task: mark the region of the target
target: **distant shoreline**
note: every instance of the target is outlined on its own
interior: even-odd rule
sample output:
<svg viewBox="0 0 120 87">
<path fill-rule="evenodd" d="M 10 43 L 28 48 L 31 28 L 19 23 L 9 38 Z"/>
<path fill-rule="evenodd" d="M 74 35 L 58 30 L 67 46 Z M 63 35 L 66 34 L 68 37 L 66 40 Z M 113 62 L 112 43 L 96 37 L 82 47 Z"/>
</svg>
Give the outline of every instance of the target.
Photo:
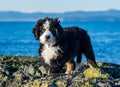
<svg viewBox="0 0 120 87">
<path fill-rule="evenodd" d="M 75 22 L 76 21 L 84 21 L 82 22 L 87 21 L 112 21 L 110 22 L 116 21 L 120 21 L 120 15 L 119 17 L 120 13 L 120 10 L 110 9 L 112 10 L 100 11 L 74 11 L 70 12 L 58 13 L 46 13 L 42 12 L 26 13 L 14 11 L 0 11 L 0 21 L 37 21 L 39 19 L 47 16 L 56 18 L 56 17 L 60 19 L 62 21 L 69 21 L 67 22 L 71 21 Z"/>
</svg>

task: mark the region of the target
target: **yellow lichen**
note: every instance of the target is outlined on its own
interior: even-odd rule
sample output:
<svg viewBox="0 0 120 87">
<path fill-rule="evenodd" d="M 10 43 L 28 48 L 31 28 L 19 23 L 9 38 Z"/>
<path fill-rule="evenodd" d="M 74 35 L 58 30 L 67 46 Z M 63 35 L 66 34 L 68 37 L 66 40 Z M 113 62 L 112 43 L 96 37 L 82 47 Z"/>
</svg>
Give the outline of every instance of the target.
<svg viewBox="0 0 120 87">
<path fill-rule="evenodd" d="M 107 74 L 102 74 L 102 76 L 100 77 L 105 78 L 109 78 L 110 76 L 110 75 L 106 73 Z"/>
<path fill-rule="evenodd" d="M 84 71 L 84 76 L 87 78 L 110 78 L 110 75 L 107 73 L 106 73 L 102 70 L 98 68 L 95 68 L 91 69 L 93 68 L 88 68 L 88 69 Z"/>
<path fill-rule="evenodd" d="M 102 67 L 103 63 L 101 62 L 100 62 L 96 64 L 100 67 Z"/>
<path fill-rule="evenodd" d="M 21 80 L 22 76 L 22 74 L 18 73 L 20 74 L 16 74 L 15 77 L 17 80 Z"/>
<path fill-rule="evenodd" d="M 91 82 L 86 82 L 80 87 L 95 87 L 91 84 L 89 83 Z"/>
<path fill-rule="evenodd" d="M 4 74 L 0 74 L 0 80 L 5 81 L 9 78 L 8 77 L 3 75 Z"/>
<path fill-rule="evenodd" d="M 56 83 L 57 87 L 66 87 L 66 84 L 65 83 L 61 81 L 57 81 Z"/>
<path fill-rule="evenodd" d="M 0 74 L 0 79 L 3 79 L 4 77 L 4 75 L 2 74 Z"/>
<path fill-rule="evenodd" d="M 39 87 L 49 87 L 49 84 L 48 83 L 44 83 Z"/>
<path fill-rule="evenodd" d="M 40 82 L 37 80 L 36 79 L 33 83 L 33 87 L 40 87 Z"/>
</svg>

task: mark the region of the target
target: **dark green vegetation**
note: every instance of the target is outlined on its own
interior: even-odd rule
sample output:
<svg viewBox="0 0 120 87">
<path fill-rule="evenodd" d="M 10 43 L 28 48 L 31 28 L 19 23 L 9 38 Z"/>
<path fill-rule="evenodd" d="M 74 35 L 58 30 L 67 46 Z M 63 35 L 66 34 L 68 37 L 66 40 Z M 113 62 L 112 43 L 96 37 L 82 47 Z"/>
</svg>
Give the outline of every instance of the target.
<svg viewBox="0 0 120 87">
<path fill-rule="evenodd" d="M 0 87 L 119 87 L 120 85 L 120 65 L 113 64 L 109 63 L 98 63 L 98 64 L 100 68 L 92 69 L 89 68 L 87 64 L 81 63 L 79 67 L 79 69 L 72 73 L 68 75 L 66 75 L 63 73 L 56 74 L 52 75 L 46 75 L 46 71 L 39 58 L 23 56 L 0 56 Z"/>
</svg>

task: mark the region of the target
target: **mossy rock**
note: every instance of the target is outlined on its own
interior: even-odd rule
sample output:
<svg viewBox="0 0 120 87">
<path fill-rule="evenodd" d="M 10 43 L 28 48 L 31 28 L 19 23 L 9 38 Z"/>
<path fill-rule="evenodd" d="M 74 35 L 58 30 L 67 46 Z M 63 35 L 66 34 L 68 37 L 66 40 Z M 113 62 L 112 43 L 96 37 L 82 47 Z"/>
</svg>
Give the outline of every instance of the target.
<svg viewBox="0 0 120 87">
<path fill-rule="evenodd" d="M 5 81 L 9 78 L 8 77 L 0 73 L 0 80 Z"/>
<path fill-rule="evenodd" d="M 17 73 L 16 75 L 15 73 L 15 79 L 18 80 L 22 80 L 22 74 L 21 73 Z"/>
<path fill-rule="evenodd" d="M 3 79 L 4 77 L 4 75 L 2 74 L 0 74 L 0 79 Z"/>
<path fill-rule="evenodd" d="M 40 82 L 37 80 L 36 79 L 33 83 L 33 87 L 40 87 Z"/>
<path fill-rule="evenodd" d="M 78 68 L 78 70 L 75 70 L 75 72 L 68 75 L 67 75 L 63 73 L 62 74 L 60 73 L 53 75 L 49 75 L 45 74 L 47 73 L 45 68 L 41 60 L 35 57 L 23 56 L 0 56 L 0 66 L 2 70 L 0 72 L 0 87 L 18 87 L 16 86 L 25 87 L 114 87 L 120 85 L 120 65 L 111 63 L 105 63 L 103 62 L 97 63 L 100 68 L 95 68 L 93 69 L 89 68 L 88 64 L 84 63 L 81 63 Z M 65 70 L 65 69 L 66 68 L 62 69 Z"/>
<path fill-rule="evenodd" d="M 84 76 L 87 78 L 99 78 L 112 79 L 112 76 L 109 74 L 104 72 L 102 69 L 98 68 L 89 68 L 84 71 Z"/>
<path fill-rule="evenodd" d="M 83 85 L 79 87 L 94 87 L 96 86 L 92 83 L 91 83 L 88 81 L 89 82 L 85 82 L 82 84 Z"/>
<path fill-rule="evenodd" d="M 49 87 L 49 84 L 48 83 L 44 83 L 39 87 Z"/>
<path fill-rule="evenodd" d="M 67 87 L 67 85 L 62 81 L 59 80 L 55 83 L 57 87 Z"/>
</svg>

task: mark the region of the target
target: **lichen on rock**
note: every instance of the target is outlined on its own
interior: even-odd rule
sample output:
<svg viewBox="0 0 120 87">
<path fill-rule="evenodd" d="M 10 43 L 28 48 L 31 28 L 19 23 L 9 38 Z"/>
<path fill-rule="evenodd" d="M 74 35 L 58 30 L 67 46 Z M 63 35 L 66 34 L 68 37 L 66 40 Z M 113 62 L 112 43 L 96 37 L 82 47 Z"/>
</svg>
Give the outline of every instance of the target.
<svg viewBox="0 0 120 87">
<path fill-rule="evenodd" d="M 84 76 L 87 78 L 99 78 L 112 79 L 112 76 L 110 74 L 106 73 L 104 73 L 106 72 L 99 68 L 89 68 L 84 71 Z"/>
<path fill-rule="evenodd" d="M 40 59 L 40 58 L 24 56 L 0 56 L 0 87 L 111 87 L 120 86 L 120 65 L 116 64 L 100 62 L 101 63 L 97 63 L 100 68 L 95 68 L 93 69 L 89 68 L 88 64 L 82 63 L 79 66 L 77 70 L 74 71 L 76 72 L 67 75 L 63 73 L 60 73 L 51 75 L 47 75 L 47 73 L 43 64 Z M 65 71 L 64 68 L 63 71 Z"/>
</svg>

